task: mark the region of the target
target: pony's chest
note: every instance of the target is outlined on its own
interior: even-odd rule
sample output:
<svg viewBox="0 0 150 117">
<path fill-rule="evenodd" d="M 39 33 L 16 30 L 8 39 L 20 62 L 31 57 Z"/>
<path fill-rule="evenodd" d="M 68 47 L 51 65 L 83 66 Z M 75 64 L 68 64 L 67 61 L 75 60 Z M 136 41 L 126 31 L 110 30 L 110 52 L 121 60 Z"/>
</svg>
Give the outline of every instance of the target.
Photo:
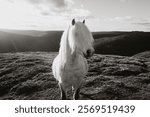
<svg viewBox="0 0 150 117">
<path fill-rule="evenodd" d="M 73 64 L 69 63 L 68 62 L 65 66 L 63 70 L 62 68 L 62 73 L 64 77 L 83 77 L 87 74 L 88 68 L 86 60 L 80 59 L 78 59 L 80 60 Z"/>
</svg>

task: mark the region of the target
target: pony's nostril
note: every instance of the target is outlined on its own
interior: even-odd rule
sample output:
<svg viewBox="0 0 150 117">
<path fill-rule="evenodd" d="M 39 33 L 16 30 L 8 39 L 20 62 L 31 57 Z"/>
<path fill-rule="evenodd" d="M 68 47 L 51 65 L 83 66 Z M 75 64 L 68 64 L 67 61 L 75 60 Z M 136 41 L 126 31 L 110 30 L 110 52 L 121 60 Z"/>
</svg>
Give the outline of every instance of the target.
<svg viewBox="0 0 150 117">
<path fill-rule="evenodd" d="M 87 50 L 87 56 L 90 56 L 91 52 L 91 50 Z"/>
<path fill-rule="evenodd" d="M 87 57 L 91 57 L 93 54 L 91 49 L 88 49 L 86 53 L 86 55 Z"/>
<path fill-rule="evenodd" d="M 93 49 L 88 49 L 86 52 L 86 56 L 89 57 L 91 57 L 95 52 L 95 50 Z"/>
</svg>

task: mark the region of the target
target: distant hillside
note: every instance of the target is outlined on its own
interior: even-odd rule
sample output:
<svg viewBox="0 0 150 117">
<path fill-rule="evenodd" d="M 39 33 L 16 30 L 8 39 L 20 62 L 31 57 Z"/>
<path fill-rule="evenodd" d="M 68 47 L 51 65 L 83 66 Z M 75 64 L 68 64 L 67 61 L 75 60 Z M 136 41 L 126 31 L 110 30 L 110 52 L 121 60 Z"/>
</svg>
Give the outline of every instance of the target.
<svg viewBox="0 0 150 117">
<path fill-rule="evenodd" d="M 46 31 L 32 30 L 14 30 L 4 29 L 0 29 L 0 31 L 11 33 L 22 35 L 32 36 L 36 36 L 35 37 L 39 36 L 39 37 L 44 35 L 48 32 Z"/>
<path fill-rule="evenodd" d="M 117 31 L 114 31 L 110 32 L 93 32 L 93 35 L 94 39 L 97 39 L 105 37 L 112 37 L 122 35 L 127 33 L 129 32 L 121 32 Z"/>
<path fill-rule="evenodd" d="M 61 30 L 60 32 L 58 31 L 47 31 L 45 35 L 41 36 L 30 36 L 26 34 L 27 35 L 13 33 L 8 32 L 0 31 L 0 53 L 11 52 L 17 52 L 34 51 L 58 51 L 60 39 L 62 34 Z"/>
<path fill-rule="evenodd" d="M 11 52 L 25 52 L 29 51 L 33 52 L 37 51 L 56 52 L 58 51 L 59 47 L 60 40 L 62 35 L 63 31 L 28 31 L 10 30 L 0 30 L 0 53 Z M 93 32 L 93 36 L 95 40 L 95 44 L 94 47 L 97 54 L 109 54 L 122 55 L 129 56 L 145 51 L 150 50 L 150 45 L 149 47 L 150 39 L 150 32 L 122 32 L 116 31 L 114 32 Z"/>
<path fill-rule="evenodd" d="M 107 54 L 122 55 L 129 56 L 148 50 L 150 50 L 150 32 L 122 32 L 118 33 L 113 33 L 115 34 L 111 33 L 110 36 L 108 33 L 108 36 L 106 35 L 102 37 L 102 35 L 100 38 L 96 38 L 95 41 L 95 47 L 96 53 L 101 54 Z"/>
</svg>

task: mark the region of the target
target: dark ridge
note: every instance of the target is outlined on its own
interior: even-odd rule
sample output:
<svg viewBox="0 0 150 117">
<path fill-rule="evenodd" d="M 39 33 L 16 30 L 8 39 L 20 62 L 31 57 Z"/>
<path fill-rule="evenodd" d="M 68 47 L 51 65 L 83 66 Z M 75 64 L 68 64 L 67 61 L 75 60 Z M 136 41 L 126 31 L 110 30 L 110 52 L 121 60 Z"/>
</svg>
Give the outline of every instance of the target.
<svg viewBox="0 0 150 117">
<path fill-rule="evenodd" d="M 0 31 L 0 53 L 15 52 L 38 52 L 36 51 L 45 52 L 58 52 L 59 48 L 59 45 L 62 33 L 64 32 L 62 31 L 15 31 L 9 31 L 3 30 L 5 31 Z M 131 56 L 138 53 L 145 51 L 150 50 L 150 45 L 149 47 L 150 39 L 150 32 L 139 32 L 141 31 L 125 32 L 114 31 L 112 32 L 93 32 L 93 36 L 95 40 L 94 49 L 95 47 L 95 52 L 98 54 L 107 54 L 116 55 Z"/>
</svg>

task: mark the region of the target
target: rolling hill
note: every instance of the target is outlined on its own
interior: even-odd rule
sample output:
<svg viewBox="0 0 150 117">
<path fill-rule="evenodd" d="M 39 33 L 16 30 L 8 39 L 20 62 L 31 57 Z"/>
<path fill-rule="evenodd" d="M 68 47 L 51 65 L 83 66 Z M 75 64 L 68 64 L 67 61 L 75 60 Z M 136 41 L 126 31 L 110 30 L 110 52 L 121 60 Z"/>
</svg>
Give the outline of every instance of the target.
<svg viewBox="0 0 150 117">
<path fill-rule="evenodd" d="M 11 33 L 22 35 L 35 36 L 35 37 L 39 36 L 39 37 L 44 35 L 48 32 L 44 31 L 32 30 L 17 30 L 13 29 L 15 30 L 5 29 L 0 29 L 0 31 Z"/>
<path fill-rule="evenodd" d="M 27 35 L 19 34 L 18 32 L 18 34 L 10 32 L 0 31 L 0 53 L 13 52 L 21 52 L 34 51 L 32 52 L 39 51 L 58 51 L 60 38 L 62 34 L 63 33 L 58 31 L 54 31 L 44 32 L 47 33 L 42 36 L 31 36 L 31 32 L 29 35 L 25 34 Z"/>
<path fill-rule="evenodd" d="M 63 32 L 64 31 L 29 31 L 9 30 L 0 30 L 0 53 L 15 52 L 33 52 L 40 51 L 53 52 L 57 52 L 59 48 L 59 44 L 61 36 Z M 95 47 L 95 52 L 98 54 L 109 54 L 118 55 L 131 56 L 140 52 L 147 51 L 145 50 L 150 50 L 150 45 L 149 47 L 150 39 L 150 32 L 120 32 L 117 31 L 113 32 L 93 32 L 93 36 L 95 40 L 94 49 Z"/>
<path fill-rule="evenodd" d="M 118 55 L 131 56 L 138 53 L 148 50 L 150 50 L 150 32 L 120 32 L 116 32 L 114 33 L 110 33 L 110 35 L 105 34 L 105 36 L 101 35 L 101 38 L 96 38 L 95 41 L 95 47 L 96 53 L 101 54 L 111 54 Z"/>
</svg>

